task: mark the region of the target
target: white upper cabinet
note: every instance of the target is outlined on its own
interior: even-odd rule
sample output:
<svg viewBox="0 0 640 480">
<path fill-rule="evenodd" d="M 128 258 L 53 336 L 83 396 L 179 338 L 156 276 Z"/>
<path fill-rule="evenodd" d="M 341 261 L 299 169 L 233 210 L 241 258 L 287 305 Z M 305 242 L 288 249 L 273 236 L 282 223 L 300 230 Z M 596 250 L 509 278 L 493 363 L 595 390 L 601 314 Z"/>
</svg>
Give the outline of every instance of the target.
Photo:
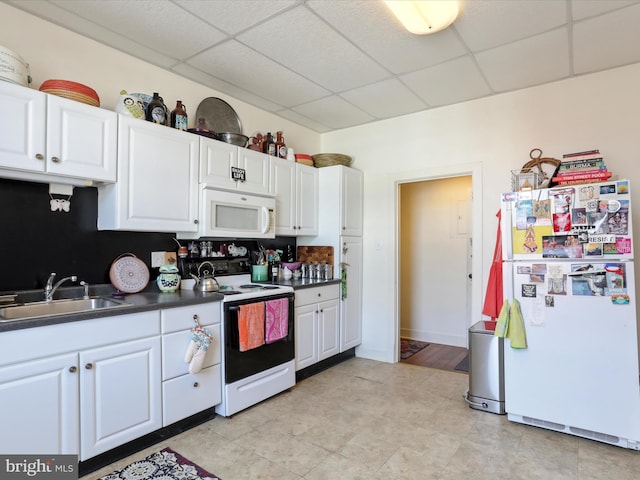
<svg viewBox="0 0 640 480">
<path fill-rule="evenodd" d="M 340 167 L 342 174 L 342 184 L 341 235 L 358 236 L 362 236 L 363 216 L 363 176 L 361 171 L 345 167 Z"/>
<path fill-rule="evenodd" d="M 318 234 L 319 176 L 316 168 L 289 161 L 285 159 L 270 157 L 270 191 L 276 198 L 276 234 L 293 236 L 308 235 L 314 235 Z"/>
<path fill-rule="evenodd" d="M 6 82 L 0 82 L 0 130 L 4 133 L 0 145 L 0 176 L 10 178 L 40 182 L 63 183 L 78 185 L 88 185 L 94 182 L 116 182 L 117 113 Z"/>
<path fill-rule="evenodd" d="M 223 142 L 200 136 L 200 182 L 210 187 L 256 194 L 269 195 L 269 156 L 260 152 L 243 148 Z M 244 176 L 244 180 L 238 179 L 238 175 Z M 235 171 L 237 175 L 233 176 Z"/>
<path fill-rule="evenodd" d="M 321 189 L 320 194 L 320 231 L 323 241 L 329 241 L 328 245 L 336 243 L 335 236 L 362 236 L 363 220 L 363 175 L 361 171 L 340 165 L 319 168 Z M 335 245 L 336 250 L 340 245 Z"/>
<path fill-rule="evenodd" d="M 198 228 L 197 214 L 198 210 L 198 164 L 199 136 L 129 117 L 120 116 L 118 132 L 118 183 L 99 187 L 98 229 L 103 230 L 121 230 L 167 232 L 196 232 Z"/>
</svg>

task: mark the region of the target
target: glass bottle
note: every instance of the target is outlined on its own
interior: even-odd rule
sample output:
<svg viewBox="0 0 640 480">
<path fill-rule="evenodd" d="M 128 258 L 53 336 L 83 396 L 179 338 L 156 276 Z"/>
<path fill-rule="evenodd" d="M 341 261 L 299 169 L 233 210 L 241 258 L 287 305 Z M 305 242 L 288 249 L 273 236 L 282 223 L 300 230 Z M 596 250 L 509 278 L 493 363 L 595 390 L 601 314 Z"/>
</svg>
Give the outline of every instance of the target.
<svg viewBox="0 0 640 480">
<path fill-rule="evenodd" d="M 265 153 L 269 155 L 275 156 L 276 152 L 275 147 L 275 143 L 272 135 L 271 132 L 268 132 L 266 138 L 266 139 L 263 144 L 263 153 Z"/>
<path fill-rule="evenodd" d="M 275 146 L 275 155 L 280 158 L 286 158 L 287 156 L 287 151 L 283 136 L 283 132 L 278 130 L 277 134 Z"/>
<path fill-rule="evenodd" d="M 188 120 L 186 111 L 186 107 L 183 105 L 181 100 L 177 100 L 176 108 L 171 112 L 171 117 L 170 126 L 179 130 L 186 131 L 188 127 Z"/>
<path fill-rule="evenodd" d="M 149 103 L 146 110 L 146 120 L 155 123 L 163 125 L 167 125 L 168 121 L 167 114 L 167 109 L 162 99 L 157 92 L 154 92 L 152 100 Z"/>
</svg>

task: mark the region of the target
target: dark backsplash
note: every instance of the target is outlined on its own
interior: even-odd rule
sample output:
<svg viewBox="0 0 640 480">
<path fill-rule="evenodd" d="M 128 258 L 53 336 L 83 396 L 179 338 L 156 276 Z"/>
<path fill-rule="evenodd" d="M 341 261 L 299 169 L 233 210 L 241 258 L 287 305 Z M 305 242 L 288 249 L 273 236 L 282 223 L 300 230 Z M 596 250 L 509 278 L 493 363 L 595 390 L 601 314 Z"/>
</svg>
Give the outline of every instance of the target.
<svg viewBox="0 0 640 480">
<path fill-rule="evenodd" d="M 109 270 L 113 261 L 122 253 L 133 253 L 150 267 L 151 251 L 176 251 L 177 247 L 173 234 L 161 233 L 106 231 L 97 231 L 97 189 L 93 187 L 75 187 L 71 199 L 69 212 L 59 211 L 52 212 L 50 206 L 49 185 L 36 183 L 0 179 L 0 288 L 0 292 L 42 288 L 50 272 L 57 272 L 58 278 L 74 275 L 90 284 L 110 283 Z M 280 237 L 260 242 L 267 248 L 283 248 L 286 252 L 286 244 L 293 245 L 295 251 L 295 237 Z M 151 269 L 151 280 L 157 276 L 157 269 Z M 237 245 L 249 245 L 243 241 L 235 241 Z M 53 196 L 60 199 L 65 197 L 58 195 Z M 187 241 L 179 240 L 185 246 Z"/>
</svg>

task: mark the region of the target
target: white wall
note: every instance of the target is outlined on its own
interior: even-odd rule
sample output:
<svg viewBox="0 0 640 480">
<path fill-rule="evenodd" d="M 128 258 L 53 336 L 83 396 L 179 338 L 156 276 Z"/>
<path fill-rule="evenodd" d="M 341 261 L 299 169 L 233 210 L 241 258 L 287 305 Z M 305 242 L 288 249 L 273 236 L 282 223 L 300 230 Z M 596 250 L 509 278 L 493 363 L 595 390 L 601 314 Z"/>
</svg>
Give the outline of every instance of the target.
<svg viewBox="0 0 640 480">
<path fill-rule="evenodd" d="M 21 56 L 29 65 L 33 80 L 32 87 L 37 89 L 46 79 L 60 79 L 76 81 L 92 87 L 99 94 L 102 108 L 114 110 L 121 90 L 150 94 L 158 91 L 171 111 L 175 107 L 176 100 L 181 99 L 187 107 L 190 128 L 195 126 L 195 113 L 200 102 L 207 97 L 218 97 L 228 102 L 236 112 L 242 123 L 244 135 L 250 136 L 258 131 L 262 132 L 282 130 L 288 147 L 299 153 L 315 154 L 320 151 L 320 134 L 270 113 L 251 106 L 234 98 L 168 72 L 121 52 L 49 23 L 1 2 L 0 15 L 2 26 L 0 30 L 0 45 L 9 49 Z"/>
<path fill-rule="evenodd" d="M 474 170 L 474 200 L 480 204 L 479 215 L 473 219 L 479 226 L 479 234 L 474 232 L 474 242 L 481 242 L 481 257 L 474 266 L 474 278 L 481 282 L 481 292 L 475 294 L 473 315 L 468 324 L 481 320 L 481 302 L 493 254 L 500 192 L 510 190 L 510 170 L 519 168 L 529 160 L 529 150 L 541 148 L 544 156 L 560 158 L 563 153 L 596 147 L 600 149 L 610 170 L 622 178 L 629 178 L 633 185 L 640 185 L 640 142 L 638 113 L 640 109 L 640 64 L 515 92 L 441 108 L 322 135 L 322 151 L 353 155 L 353 167 L 364 170 L 364 227 L 363 344 L 357 355 L 394 362 L 397 339 L 396 270 L 396 182 L 401 179 L 449 176 L 459 170 L 464 172 Z M 634 222 L 639 225 L 640 193 L 633 196 Z M 637 252 L 640 247 L 640 234 L 633 244 Z M 379 241 L 384 246 L 380 252 L 375 247 Z M 377 258 L 374 265 L 366 258 Z"/>
</svg>

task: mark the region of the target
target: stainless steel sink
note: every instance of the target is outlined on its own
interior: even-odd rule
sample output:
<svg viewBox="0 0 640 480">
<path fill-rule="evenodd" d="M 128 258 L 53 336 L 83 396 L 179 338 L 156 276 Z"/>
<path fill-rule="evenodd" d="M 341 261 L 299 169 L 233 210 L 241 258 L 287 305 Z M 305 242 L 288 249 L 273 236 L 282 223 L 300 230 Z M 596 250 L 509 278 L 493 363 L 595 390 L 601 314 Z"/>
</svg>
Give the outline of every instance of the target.
<svg viewBox="0 0 640 480">
<path fill-rule="evenodd" d="M 36 302 L 4 307 L 0 309 L 0 322 L 4 322 L 27 319 L 60 315 L 130 306 L 128 303 L 118 300 L 99 297 L 90 297 L 92 298 L 70 299 L 56 300 L 48 302 Z"/>
</svg>

